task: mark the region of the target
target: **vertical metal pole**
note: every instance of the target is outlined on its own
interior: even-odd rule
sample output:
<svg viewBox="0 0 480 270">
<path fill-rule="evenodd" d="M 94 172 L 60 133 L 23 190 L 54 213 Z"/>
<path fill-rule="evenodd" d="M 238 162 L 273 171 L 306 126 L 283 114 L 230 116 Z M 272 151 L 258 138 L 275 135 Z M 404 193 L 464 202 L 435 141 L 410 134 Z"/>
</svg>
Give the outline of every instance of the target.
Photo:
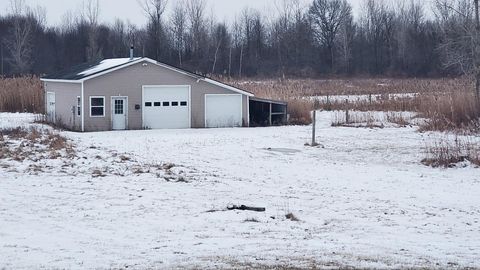
<svg viewBox="0 0 480 270">
<path fill-rule="evenodd" d="M 316 109 L 314 109 L 312 113 L 312 141 L 311 146 L 316 146 Z"/>
<path fill-rule="evenodd" d="M 272 103 L 269 103 L 269 126 L 272 126 Z"/>
<path fill-rule="evenodd" d="M 345 111 L 346 119 L 346 124 L 349 124 L 350 122 L 349 106 L 348 98 L 345 103 L 346 105 L 346 113 Z"/>
</svg>

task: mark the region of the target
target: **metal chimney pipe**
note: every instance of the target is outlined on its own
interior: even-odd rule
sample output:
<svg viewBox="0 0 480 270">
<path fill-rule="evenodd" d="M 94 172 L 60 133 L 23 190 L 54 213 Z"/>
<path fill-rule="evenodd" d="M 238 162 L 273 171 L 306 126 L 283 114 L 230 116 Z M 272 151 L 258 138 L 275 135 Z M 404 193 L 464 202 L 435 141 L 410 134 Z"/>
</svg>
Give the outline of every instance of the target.
<svg viewBox="0 0 480 270">
<path fill-rule="evenodd" d="M 134 48 L 133 44 L 130 48 L 130 60 L 133 60 L 134 58 Z"/>
</svg>

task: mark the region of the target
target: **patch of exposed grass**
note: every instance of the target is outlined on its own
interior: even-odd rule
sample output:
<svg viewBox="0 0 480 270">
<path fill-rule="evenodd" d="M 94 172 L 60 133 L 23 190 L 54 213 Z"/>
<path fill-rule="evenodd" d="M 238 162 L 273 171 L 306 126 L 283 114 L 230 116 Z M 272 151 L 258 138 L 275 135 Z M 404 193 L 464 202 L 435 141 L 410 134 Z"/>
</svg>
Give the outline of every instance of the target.
<svg viewBox="0 0 480 270">
<path fill-rule="evenodd" d="M 243 221 L 246 223 L 259 223 L 260 221 L 258 219 L 254 218 L 248 218 Z"/>
<path fill-rule="evenodd" d="M 288 213 L 284 216 L 289 220 L 294 221 L 300 221 L 300 219 L 292 213 Z"/>
</svg>

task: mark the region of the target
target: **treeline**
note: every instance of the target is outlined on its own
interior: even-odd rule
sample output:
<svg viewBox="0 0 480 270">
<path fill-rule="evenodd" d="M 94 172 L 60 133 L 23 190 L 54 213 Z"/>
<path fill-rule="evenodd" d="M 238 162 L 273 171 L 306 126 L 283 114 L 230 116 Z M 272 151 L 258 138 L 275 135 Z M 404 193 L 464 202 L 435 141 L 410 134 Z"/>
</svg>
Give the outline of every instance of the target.
<svg viewBox="0 0 480 270">
<path fill-rule="evenodd" d="M 97 0 L 85 0 L 82 11 L 66 14 L 62 24 L 57 27 L 47 27 L 45 9 L 41 7 L 33 8 L 25 6 L 22 0 L 13 0 L 10 12 L 0 18 L 0 50 L 1 74 L 7 76 L 22 74 L 43 74 L 53 72 L 77 64 L 106 58 L 127 57 L 130 45 L 134 44 L 136 56 L 144 56 L 201 73 L 236 77 L 253 76 L 319 76 L 323 75 L 408 76 L 424 77 L 429 76 L 454 75 L 462 71 L 460 65 L 445 69 L 446 58 L 451 59 L 452 51 L 444 45 L 448 43 L 450 35 L 459 35 L 466 25 L 472 24 L 473 16 L 468 18 L 451 10 L 460 9 L 469 10 L 472 6 L 469 0 L 437 0 L 431 5 L 422 0 L 397 0 L 393 6 L 382 0 L 365 0 L 362 12 L 355 17 L 347 0 L 313 0 L 309 6 L 303 7 L 298 0 L 278 0 L 272 6 L 273 14 L 263 14 L 257 10 L 246 8 L 231 22 L 222 22 L 207 14 L 205 0 L 170 1 L 171 12 L 166 12 L 167 0 L 140 0 L 148 21 L 143 28 L 118 19 L 112 24 L 103 24 L 99 22 L 101 14 Z M 449 33 L 444 29 L 457 29 L 461 32 Z M 427 14 L 427 10 L 433 10 L 434 14 Z"/>
</svg>

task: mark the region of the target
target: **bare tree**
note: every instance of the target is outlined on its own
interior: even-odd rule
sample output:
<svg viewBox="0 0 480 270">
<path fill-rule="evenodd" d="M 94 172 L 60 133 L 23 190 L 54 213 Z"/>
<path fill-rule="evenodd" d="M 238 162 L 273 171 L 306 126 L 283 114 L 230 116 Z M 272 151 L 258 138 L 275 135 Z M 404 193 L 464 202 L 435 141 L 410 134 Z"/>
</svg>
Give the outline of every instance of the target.
<svg viewBox="0 0 480 270">
<path fill-rule="evenodd" d="M 338 40 L 340 51 L 340 60 L 343 70 L 347 73 L 351 72 L 351 63 L 353 56 L 353 43 L 354 41 L 356 28 L 353 20 L 353 16 L 351 14 L 344 19 L 341 25 L 339 33 L 339 42 Z"/>
<path fill-rule="evenodd" d="M 475 12 L 475 29 L 473 37 L 473 43 L 474 51 L 473 55 L 474 59 L 474 64 L 475 84 L 475 93 L 477 104 L 477 108 L 480 112 L 480 19 L 479 0 L 474 0 Z"/>
<path fill-rule="evenodd" d="M 191 46 L 192 53 L 197 56 L 200 54 L 202 41 L 202 34 L 206 31 L 204 30 L 205 24 L 205 10 L 206 4 L 205 0 L 189 0 L 187 4 L 187 10 L 189 22 L 189 30 Z"/>
<path fill-rule="evenodd" d="M 290 32 L 292 31 L 295 18 L 295 11 L 298 6 L 299 8 L 299 0 L 276 0 L 275 3 L 276 9 L 278 14 L 277 19 L 272 22 L 271 33 L 273 44 L 274 49 L 275 47 L 275 53 L 277 60 L 279 72 L 281 73 L 282 78 L 285 78 L 286 70 L 286 66 L 288 66 L 289 48 L 293 41 L 291 37 Z"/>
<path fill-rule="evenodd" d="M 47 12 L 45 7 L 38 5 L 31 9 L 31 13 L 37 24 L 37 25 L 41 27 L 42 29 L 46 27 L 47 21 Z"/>
<path fill-rule="evenodd" d="M 366 41 L 368 44 L 367 50 L 370 51 L 368 57 L 374 61 L 370 71 L 376 74 L 382 74 L 387 68 L 392 66 L 393 54 L 393 46 L 395 26 L 395 15 L 394 11 L 389 9 L 384 1 L 374 0 L 365 0 L 364 12 L 363 12 L 361 20 L 361 28 L 364 33 Z"/>
<path fill-rule="evenodd" d="M 83 5 L 83 9 L 82 20 L 86 21 L 89 29 L 88 38 L 88 44 L 86 56 L 88 61 L 94 61 L 98 60 L 102 58 L 102 54 L 98 44 L 98 20 L 100 13 L 99 0 L 84 0 Z"/>
<path fill-rule="evenodd" d="M 458 68 L 463 74 L 475 76 L 475 89 L 474 91 L 479 111 L 480 109 L 480 31 L 479 8 L 479 0 L 457 0 L 453 1 L 441 0 L 436 0 L 435 4 L 436 8 L 436 16 L 442 32 L 443 41 L 439 48 L 443 55 L 443 63 L 446 68 Z"/>
<path fill-rule="evenodd" d="M 111 29 L 109 37 L 109 41 L 111 42 L 111 52 L 114 57 L 126 56 L 125 55 L 125 51 L 128 46 L 129 45 L 127 36 L 125 23 L 121 20 L 120 19 L 116 19 Z"/>
<path fill-rule="evenodd" d="M 421 64 L 422 58 L 423 60 L 422 52 L 419 48 L 423 44 L 419 44 L 425 32 L 425 22 L 426 20 L 424 2 L 417 0 L 409 0 L 408 4 L 406 0 L 402 0 L 397 4 L 396 15 L 396 27 L 395 31 L 396 51 L 396 57 L 395 61 L 398 69 L 406 70 L 418 69 Z"/>
<path fill-rule="evenodd" d="M 9 34 L 4 41 L 5 44 L 10 54 L 10 59 L 8 59 L 16 72 L 21 73 L 26 73 L 32 64 L 32 59 L 31 55 L 32 51 L 31 35 L 32 27 L 32 14 L 26 5 L 24 0 L 10 0 L 10 6 L 13 18 L 13 26 L 10 30 Z"/>
<path fill-rule="evenodd" d="M 335 49 L 337 36 L 343 23 L 351 14 L 351 6 L 344 0 L 314 0 L 310 9 L 309 13 L 313 23 L 317 39 L 326 47 L 329 53 L 330 61 L 330 69 L 333 71 L 335 64 Z"/>
<path fill-rule="evenodd" d="M 171 25 L 171 29 L 173 36 L 174 44 L 176 51 L 177 49 L 178 61 L 179 65 L 182 66 L 182 55 L 185 49 L 185 41 L 187 17 L 186 14 L 186 8 L 183 1 L 178 1 L 174 7 L 173 10 L 170 21 Z"/>
<path fill-rule="evenodd" d="M 164 14 L 166 7 L 168 3 L 168 0 L 137 0 L 142 7 L 149 20 L 149 24 L 150 28 L 149 33 L 150 37 L 153 41 L 152 45 L 155 51 L 155 56 L 156 60 L 160 60 L 162 43 L 163 28 L 162 27 L 162 15 Z"/>
<path fill-rule="evenodd" d="M 237 51 L 238 49 L 239 51 L 239 63 L 238 76 L 241 77 L 242 75 L 243 54 L 243 29 L 240 22 L 238 18 L 236 17 L 234 21 L 232 26 L 233 38 L 233 44 Z M 231 59 L 230 61 L 229 74 L 231 74 Z"/>
</svg>

